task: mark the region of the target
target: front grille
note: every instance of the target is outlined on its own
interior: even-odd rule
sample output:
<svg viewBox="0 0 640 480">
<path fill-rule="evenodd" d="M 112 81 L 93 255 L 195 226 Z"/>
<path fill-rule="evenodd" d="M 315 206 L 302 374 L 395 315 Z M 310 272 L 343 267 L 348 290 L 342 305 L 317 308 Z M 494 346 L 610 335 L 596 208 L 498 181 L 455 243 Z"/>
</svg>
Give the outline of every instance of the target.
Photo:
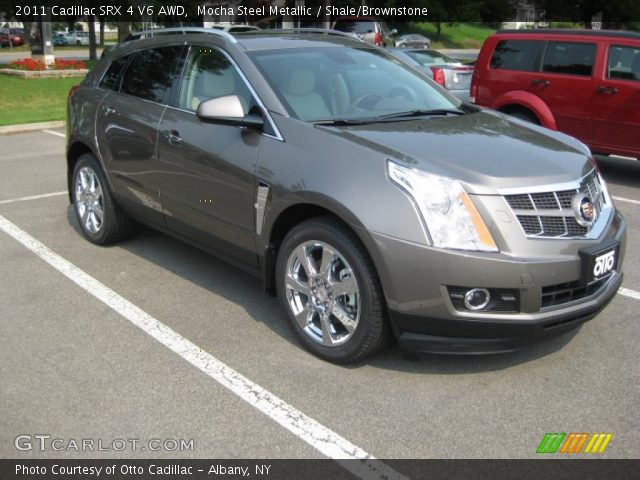
<svg viewBox="0 0 640 480">
<path fill-rule="evenodd" d="M 588 232 L 588 228 L 578 224 L 574 217 L 555 217 L 531 215 L 516 215 L 519 221 L 521 226 L 527 235 L 534 236 L 559 237 L 577 237 L 586 235 Z"/>
<path fill-rule="evenodd" d="M 541 303 L 542 308 L 560 305 L 571 302 L 583 299 L 596 293 L 606 284 L 610 277 L 608 276 L 587 285 L 578 281 L 553 285 L 542 288 Z"/>
<path fill-rule="evenodd" d="M 583 179 L 580 185 L 575 188 L 556 191 L 529 193 L 523 193 L 504 195 L 505 199 L 515 215 L 526 235 L 532 237 L 548 237 L 555 238 L 584 237 L 589 233 L 589 229 L 577 223 L 572 206 L 572 201 L 575 195 L 579 192 L 587 194 L 592 198 L 598 212 L 602 212 L 605 206 L 605 197 L 598 177 L 595 171 Z"/>
</svg>

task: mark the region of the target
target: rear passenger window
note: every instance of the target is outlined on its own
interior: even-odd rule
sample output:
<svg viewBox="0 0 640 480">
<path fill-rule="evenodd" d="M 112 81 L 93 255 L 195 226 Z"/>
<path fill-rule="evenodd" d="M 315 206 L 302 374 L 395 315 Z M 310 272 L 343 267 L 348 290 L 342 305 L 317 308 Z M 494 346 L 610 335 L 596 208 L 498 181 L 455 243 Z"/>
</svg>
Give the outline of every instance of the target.
<svg viewBox="0 0 640 480">
<path fill-rule="evenodd" d="M 503 40 L 498 43 L 493 53 L 490 64 L 491 68 L 524 71 L 533 71 L 543 42 L 537 41 L 515 40 Z"/>
<path fill-rule="evenodd" d="M 608 61 L 607 78 L 614 79 L 633 80 L 640 81 L 640 48 L 617 46 L 611 46 L 609 50 Z"/>
<path fill-rule="evenodd" d="M 113 61 L 107 70 L 102 79 L 100 83 L 100 87 L 104 89 L 119 91 L 119 81 L 120 75 L 130 56 L 124 56 L 126 57 L 121 57 Z"/>
<path fill-rule="evenodd" d="M 596 52 L 596 45 L 584 43 L 549 42 L 546 52 L 543 64 L 543 71 L 551 73 L 559 73 L 577 75 L 591 76 Z"/>
<path fill-rule="evenodd" d="M 176 71 L 176 66 L 182 50 L 182 46 L 171 46 L 140 51 L 135 56 L 124 74 L 121 91 L 127 94 L 158 103 L 168 103 L 170 98 L 171 90 L 177 76 Z"/>
</svg>

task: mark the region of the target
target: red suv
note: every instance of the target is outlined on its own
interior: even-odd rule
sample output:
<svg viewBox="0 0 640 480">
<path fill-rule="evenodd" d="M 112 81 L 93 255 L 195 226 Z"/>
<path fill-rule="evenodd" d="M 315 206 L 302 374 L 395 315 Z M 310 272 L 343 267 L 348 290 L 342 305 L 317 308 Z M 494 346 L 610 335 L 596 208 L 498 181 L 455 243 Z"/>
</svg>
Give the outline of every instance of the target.
<svg viewBox="0 0 640 480">
<path fill-rule="evenodd" d="M 473 102 L 564 132 L 578 138 L 590 147 L 593 152 L 640 158 L 640 34 L 620 31 L 530 30 L 526 31 L 500 31 L 488 38 L 481 49 L 475 68 L 470 93 Z"/>
</svg>

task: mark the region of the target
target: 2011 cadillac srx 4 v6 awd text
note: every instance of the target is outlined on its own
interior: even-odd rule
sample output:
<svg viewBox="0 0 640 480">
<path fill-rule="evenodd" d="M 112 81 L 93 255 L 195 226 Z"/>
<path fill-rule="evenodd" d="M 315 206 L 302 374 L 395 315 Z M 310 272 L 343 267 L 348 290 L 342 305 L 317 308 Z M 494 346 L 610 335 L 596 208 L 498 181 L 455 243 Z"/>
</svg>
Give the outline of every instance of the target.
<svg viewBox="0 0 640 480">
<path fill-rule="evenodd" d="M 485 353 L 511 351 L 571 329 L 600 313 L 621 285 L 626 225 L 614 204 L 588 148 L 571 137 L 493 111 L 462 103 L 427 77 L 374 46 L 333 32 L 268 31 L 235 35 L 201 29 L 189 33 L 160 35 L 115 46 L 68 97 L 67 148 L 69 195 L 84 235 L 96 245 L 124 240 L 137 220 L 213 253 L 261 277 L 266 291 L 275 293 L 299 342 L 321 358 L 342 363 L 358 361 L 380 350 L 394 337 L 403 348 L 440 353 Z"/>
</svg>

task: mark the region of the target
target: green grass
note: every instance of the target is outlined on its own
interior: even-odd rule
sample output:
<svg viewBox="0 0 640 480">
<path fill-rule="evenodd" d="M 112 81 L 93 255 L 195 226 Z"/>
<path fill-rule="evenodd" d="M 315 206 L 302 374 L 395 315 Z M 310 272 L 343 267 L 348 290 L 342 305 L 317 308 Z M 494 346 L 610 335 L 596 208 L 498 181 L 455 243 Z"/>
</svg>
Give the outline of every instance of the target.
<svg viewBox="0 0 640 480">
<path fill-rule="evenodd" d="M 81 82 L 82 78 L 58 78 L 24 79 L 0 74 L 0 126 L 60 120 L 64 120 L 66 115 L 66 103 L 67 95 L 71 87 Z"/>
<path fill-rule="evenodd" d="M 435 43 L 436 33 L 436 28 L 434 24 L 429 22 L 414 22 L 406 24 L 406 28 L 402 29 L 408 32 L 420 33 L 431 39 L 433 48 L 472 48 L 477 49 L 481 47 L 485 39 L 496 31 L 479 23 L 456 23 L 452 25 L 444 23 L 442 25 L 440 40 Z"/>
</svg>

